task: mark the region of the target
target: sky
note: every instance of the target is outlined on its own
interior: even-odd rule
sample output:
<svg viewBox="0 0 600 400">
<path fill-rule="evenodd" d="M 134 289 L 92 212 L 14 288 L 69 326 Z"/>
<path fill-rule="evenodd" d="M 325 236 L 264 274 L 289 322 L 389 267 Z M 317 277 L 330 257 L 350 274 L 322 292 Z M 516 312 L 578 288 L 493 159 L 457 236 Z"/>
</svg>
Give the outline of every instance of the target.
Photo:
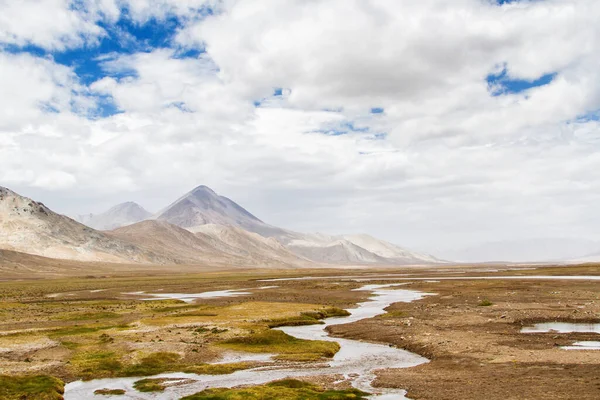
<svg viewBox="0 0 600 400">
<path fill-rule="evenodd" d="M 135 201 L 154 212 L 202 183 L 231 198 L 268 223 L 305 232 L 347 233 L 364 232 L 406 246 L 434 252 L 492 241 L 561 237 L 600 240 L 600 3 L 596 0 L 542 0 L 532 1 L 454 0 L 0 0 L 0 184 L 67 214 L 97 213 L 123 201 Z"/>
</svg>

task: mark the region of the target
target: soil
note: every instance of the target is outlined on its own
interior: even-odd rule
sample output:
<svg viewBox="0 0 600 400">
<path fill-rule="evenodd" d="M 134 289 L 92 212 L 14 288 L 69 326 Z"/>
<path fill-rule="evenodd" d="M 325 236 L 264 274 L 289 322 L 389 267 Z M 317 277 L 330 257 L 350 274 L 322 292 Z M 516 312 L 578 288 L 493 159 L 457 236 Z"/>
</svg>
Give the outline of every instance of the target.
<svg viewBox="0 0 600 400">
<path fill-rule="evenodd" d="M 214 361 L 220 354 L 210 343 L 246 332 L 267 318 L 281 317 L 282 312 L 292 313 L 318 306 L 352 307 L 368 298 L 369 292 L 352 290 L 366 284 L 409 283 L 401 287 L 435 294 L 413 303 L 395 303 L 387 309 L 388 313 L 375 318 L 329 328 L 332 335 L 386 344 L 403 348 L 429 358 L 431 362 L 414 368 L 380 370 L 375 386 L 405 388 L 410 399 L 487 399 L 600 399 L 600 351 L 560 349 L 576 341 L 599 341 L 600 335 L 591 333 L 520 333 L 521 328 L 541 321 L 600 322 L 600 281 L 566 280 L 435 280 L 439 277 L 518 275 L 600 275 L 600 265 L 536 267 L 509 271 L 515 266 L 449 266 L 442 268 L 403 268 L 380 270 L 257 271 L 245 270 L 162 275 L 160 271 L 146 271 L 145 275 L 126 273 L 105 276 L 0 282 L 0 374 L 45 373 L 70 381 L 77 378 L 67 366 L 81 349 L 116 351 L 125 363 L 140 357 L 149 350 L 178 353 L 187 365 Z M 252 295 L 232 298 L 204 299 L 190 305 L 173 302 L 141 302 L 138 297 L 122 294 L 142 290 L 148 293 L 194 293 L 227 289 L 250 289 Z M 319 275 L 368 277 L 376 273 L 426 277 L 432 281 L 376 280 L 357 282 L 349 278 L 262 282 L 266 278 Z M 61 339 L 41 333 L 24 334 L 25 330 L 70 328 L 129 324 L 127 331 L 116 328 Z M 81 320 L 71 319 L 74 313 L 117 313 L 117 318 Z M 338 376 L 321 376 L 308 379 L 327 387 L 339 387 Z M 228 329 L 222 333 L 195 333 L 194 328 L 197 324 Z M 113 342 L 99 342 L 104 331 Z M 197 313 L 187 318 L 184 314 L 192 311 Z M 159 310 L 166 307 L 174 307 L 172 311 Z M 265 286 L 277 286 L 264 290 L 257 289 Z"/>
<path fill-rule="evenodd" d="M 351 324 L 329 327 L 331 335 L 385 343 L 406 349 L 429 358 L 431 362 L 414 368 L 381 370 L 374 386 L 405 388 L 410 399 L 483 399 L 489 400 L 524 399 L 600 399 L 600 351 L 564 350 L 559 347 L 578 341 L 598 340 L 600 335 L 592 333 L 534 333 L 519 333 L 522 327 L 537 322 L 600 322 L 600 281 L 577 281 L 459 280 L 434 283 L 416 282 L 406 287 L 437 294 L 413 303 L 395 303 L 387 309 L 389 314 Z M 535 274 L 546 275 L 549 270 L 539 269 Z M 600 267 L 585 272 L 598 275 Z M 483 299 L 492 302 L 491 306 L 481 306 Z M 575 270 L 562 270 L 566 274 L 576 274 Z"/>
</svg>

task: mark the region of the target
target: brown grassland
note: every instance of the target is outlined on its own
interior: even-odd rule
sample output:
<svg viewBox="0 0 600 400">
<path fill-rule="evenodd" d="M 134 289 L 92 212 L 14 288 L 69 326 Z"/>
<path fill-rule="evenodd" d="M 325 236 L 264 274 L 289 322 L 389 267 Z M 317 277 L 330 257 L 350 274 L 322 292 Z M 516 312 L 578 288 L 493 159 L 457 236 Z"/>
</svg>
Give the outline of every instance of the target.
<svg viewBox="0 0 600 400">
<path fill-rule="evenodd" d="M 104 377 L 133 376 L 145 377 L 164 372 L 192 372 L 206 374 L 223 374 L 270 363 L 310 363 L 332 357 L 338 348 L 336 343 L 300 340 L 270 329 L 277 326 L 316 323 L 323 317 L 343 314 L 341 309 L 352 307 L 369 297 L 369 292 L 353 291 L 364 283 L 340 278 L 293 281 L 263 282 L 259 279 L 295 276 L 371 276 L 375 274 L 405 273 L 426 277 L 460 276 L 459 271 L 470 275 L 600 275 L 600 265 L 557 266 L 498 272 L 475 266 L 450 266 L 438 269 L 418 268 L 331 270 L 218 270 L 203 267 L 202 271 L 165 274 L 164 270 L 116 271 L 101 268 L 100 273 L 65 277 L 59 273 L 52 279 L 27 279 L 16 273 L 0 283 L 0 399 L 60 399 L 63 382 Z M 580 340 L 599 340 L 596 334 L 521 334 L 521 327 L 533 322 L 554 321 L 600 321 L 600 283 L 596 281 L 482 280 L 443 280 L 439 282 L 415 281 L 405 287 L 437 294 L 416 302 L 394 304 L 381 316 L 351 324 L 330 327 L 331 335 L 384 343 L 409 350 L 429 358 L 431 362 L 415 368 L 383 370 L 378 373 L 377 386 L 406 388 L 411 399 L 595 399 L 600 398 L 600 351 L 565 351 L 559 347 Z M 177 300 L 142 301 L 140 296 L 125 294 L 140 291 L 151 293 L 195 293 L 228 289 L 244 289 L 252 294 L 239 297 L 203 299 L 190 304 Z M 210 365 L 230 350 L 277 354 L 273 361 Z M 293 387 L 286 390 L 316 394 L 311 398 L 324 398 L 324 391 L 347 390 L 326 377 L 316 379 L 320 386 Z M 215 398 L 234 398 L 237 392 L 215 390 Z M 263 385 L 251 393 L 274 392 L 273 386 Z M 160 387 L 161 382 L 149 381 L 144 387 Z M 387 279 L 367 283 L 394 283 Z"/>
</svg>

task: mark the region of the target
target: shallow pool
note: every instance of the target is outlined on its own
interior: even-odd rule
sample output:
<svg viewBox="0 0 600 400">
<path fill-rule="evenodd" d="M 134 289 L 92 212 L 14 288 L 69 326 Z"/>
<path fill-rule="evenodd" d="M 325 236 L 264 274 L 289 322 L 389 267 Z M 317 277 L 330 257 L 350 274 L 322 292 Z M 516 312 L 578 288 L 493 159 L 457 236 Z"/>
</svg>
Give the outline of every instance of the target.
<svg viewBox="0 0 600 400">
<path fill-rule="evenodd" d="M 600 334 L 600 323 L 577 323 L 555 322 L 548 322 L 535 324 L 533 326 L 525 327 L 520 331 L 523 333 L 545 333 L 549 332 L 560 333 L 596 333 Z"/>
</svg>

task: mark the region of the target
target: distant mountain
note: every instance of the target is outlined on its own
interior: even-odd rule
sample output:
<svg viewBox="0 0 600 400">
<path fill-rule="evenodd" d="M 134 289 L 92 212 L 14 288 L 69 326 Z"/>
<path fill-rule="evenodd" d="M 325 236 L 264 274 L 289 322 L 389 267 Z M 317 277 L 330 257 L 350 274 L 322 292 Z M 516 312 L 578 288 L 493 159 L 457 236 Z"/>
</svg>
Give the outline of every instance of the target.
<svg viewBox="0 0 600 400">
<path fill-rule="evenodd" d="M 195 232 L 203 231 L 202 226 L 213 225 L 236 227 L 277 241 L 298 256 L 317 262 L 345 264 L 413 264 L 434 263 L 441 262 L 432 256 L 412 252 L 387 242 L 379 240 L 367 235 L 350 235 L 334 236 L 318 234 L 304 234 L 276 227 L 265 223 L 236 203 L 228 198 L 219 195 L 206 186 L 199 186 L 180 198 L 153 217 L 157 220 L 164 221 Z M 213 236 L 223 235 L 226 231 L 222 230 L 217 233 L 213 232 Z"/>
<path fill-rule="evenodd" d="M 400 265 L 409 264 L 431 264 L 443 262 L 432 256 L 411 251 L 368 235 L 333 235 L 299 233 L 267 224 L 229 198 L 221 196 L 203 184 L 190 191 L 153 216 L 137 204 L 130 202 L 121 204 L 100 215 L 88 215 L 80 216 L 82 222 L 94 228 L 111 231 L 111 235 L 188 262 L 196 262 L 219 259 L 245 258 L 252 264 L 259 261 L 263 263 L 280 262 L 287 264 L 296 264 L 310 261 L 319 263 Z M 182 228 L 194 233 L 196 237 L 189 236 L 174 227 Z"/>
<path fill-rule="evenodd" d="M 437 263 L 444 262 L 428 254 L 421 253 L 408 250 L 394 244 L 378 239 L 366 234 L 356 234 L 354 235 L 341 235 L 341 237 L 357 246 L 361 247 L 378 256 L 384 258 L 387 262 L 391 261 L 402 264 L 421 263 Z"/>
<path fill-rule="evenodd" d="M 20 195 L 4 187 L 0 187 L 0 249 L 9 250 L 47 257 L 86 261 L 161 263 L 172 263 L 174 260 L 107 235 L 54 212 L 41 203 Z"/>
<path fill-rule="evenodd" d="M 73 216 L 73 219 L 82 224 L 89 226 L 89 222 L 94 218 L 94 214 L 90 213 L 86 214 L 80 214 Z"/>
<path fill-rule="evenodd" d="M 241 228 L 233 226 L 227 226 L 212 224 L 208 224 L 191 229 L 200 237 L 210 238 L 221 245 L 217 249 L 240 257 L 261 260 L 264 262 L 268 260 L 276 260 L 281 262 L 299 264 L 308 264 L 309 260 L 302 257 L 291 251 L 274 238 L 270 237 L 264 237 L 256 233 L 247 231 Z"/>
<path fill-rule="evenodd" d="M 79 222 L 98 230 L 110 230 L 129 225 L 148 219 L 152 214 L 136 203 L 134 202 L 125 202 L 111 208 L 107 211 L 97 215 L 89 214 L 78 216 Z"/>
<path fill-rule="evenodd" d="M 177 259 L 181 262 L 190 264 L 205 263 L 221 263 L 234 264 L 242 266 L 297 266 L 309 263 L 290 252 L 274 240 L 264 238 L 257 234 L 251 233 L 239 228 L 214 225 L 204 225 L 197 228 L 195 233 L 164 221 L 148 220 L 116 229 L 106 233 L 112 236 L 133 243 L 142 248 L 147 248 Z"/>
<path fill-rule="evenodd" d="M 377 255 L 346 240 L 341 239 L 325 242 L 312 242 L 304 240 L 296 240 L 287 245 L 288 248 L 297 254 L 309 259 L 327 263 L 344 264 L 381 264 L 386 263 L 386 259 Z"/>
<path fill-rule="evenodd" d="M 396 265 L 419 264 L 434 264 L 444 262 L 434 257 L 426 254 L 410 251 L 388 242 L 378 239 L 366 234 L 342 235 L 305 234 L 288 231 L 287 235 L 279 238 L 285 246 L 297 254 L 309 259 L 316 261 L 343 264 L 377 264 Z"/>
<path fill-rule="evenodd" d="M 448 251 L 441 254 L 446 258 L 456 261 L 467 262 L 543 262 L 555 262 L 571 260 L 581 258 L 594 253 L 600 247 L 598 242 L 583 239 L 563 238 L 535 238 L 537 239 L 500 241 L 485 243 L 458 250 Z"/>
</svg>

